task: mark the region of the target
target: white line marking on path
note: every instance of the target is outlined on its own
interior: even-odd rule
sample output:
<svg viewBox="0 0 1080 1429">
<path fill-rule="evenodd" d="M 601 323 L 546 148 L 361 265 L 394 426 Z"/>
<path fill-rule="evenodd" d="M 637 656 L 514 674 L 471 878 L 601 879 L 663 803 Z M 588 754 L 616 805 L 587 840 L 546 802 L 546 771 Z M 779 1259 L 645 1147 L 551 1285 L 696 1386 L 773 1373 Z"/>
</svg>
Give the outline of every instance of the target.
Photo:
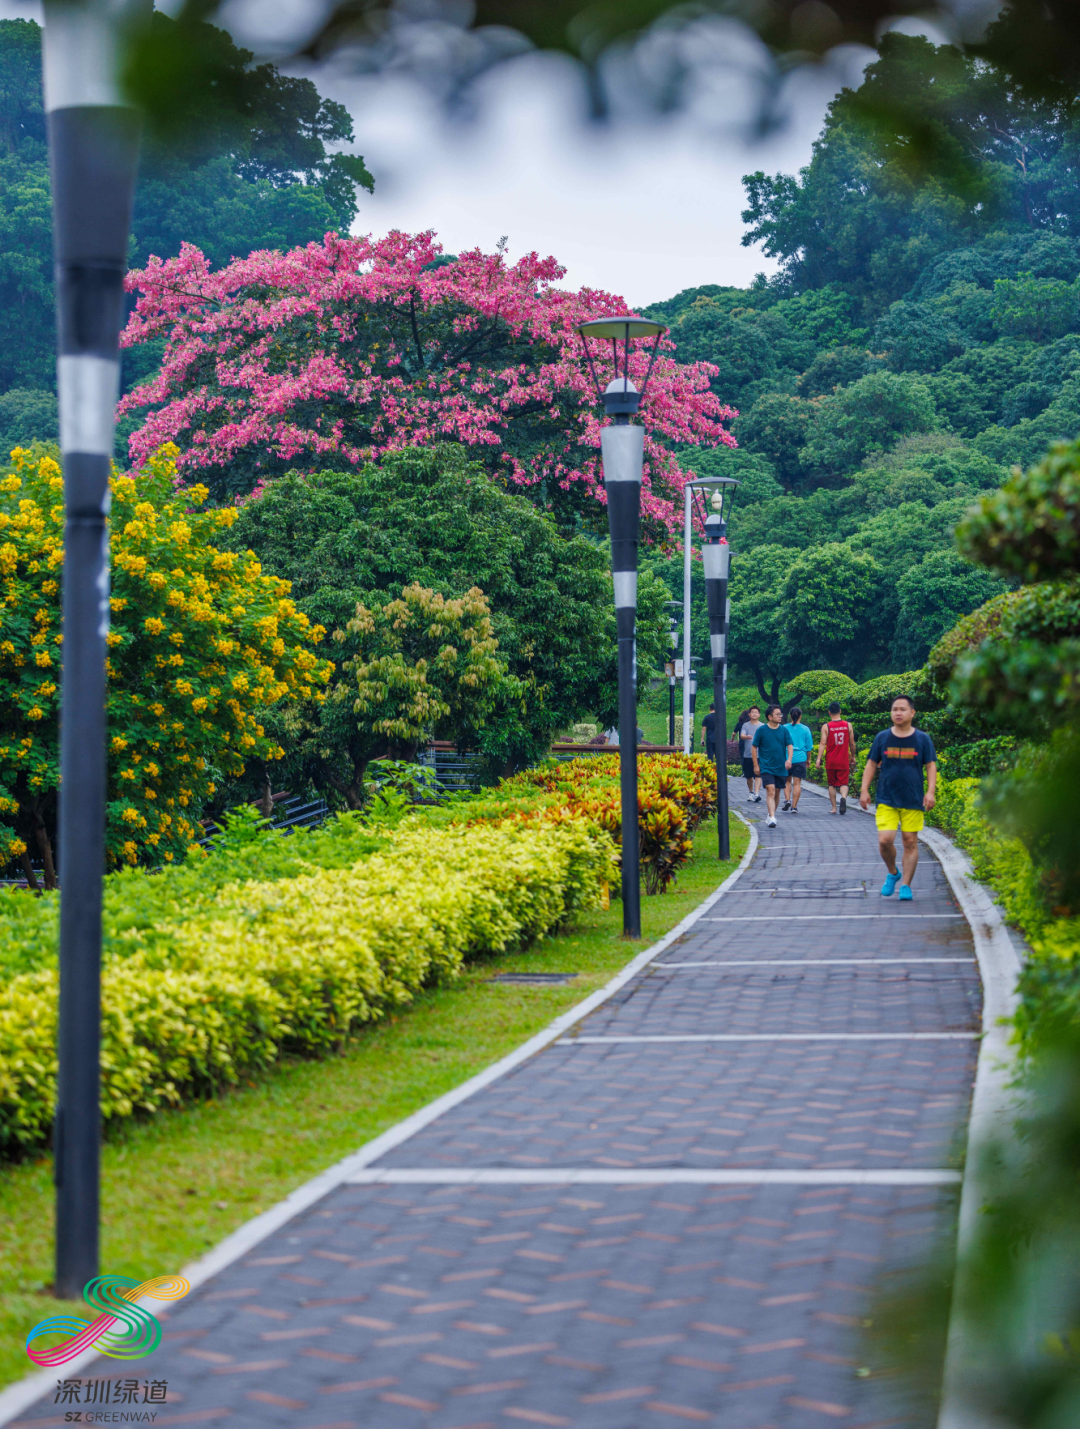
<svg viewBox="0 0 1080 1429">
<path fill-rule="evenodd" d="M 738 915 L 708 918 L 704 918 L 698 921 L 712 923 L 724 923 L 754 921 L 836 921 L 899 919 L 955 919 L 964 920 L 965 915 L 961 913 L 938 913 L 928 914 L 888 913 L 873 915 L 844 915 L 836 914 L 814 915 Z"/>
<path fill-rule="evenodd" d="M 309 1181 L 267 1211 L 249 1221 L 199 1259 L 180 1271 L 194 1289 L 239 1260 L 248 1251 L 370 1164 L 450 1110 L 559 1039 L 565 1031 L 603 1003 L 698 922 L 699 913 L 713 907 L 749 866 L 760 843 L 754 825 L 738 811 L 731 811 L 748 827 L 749 843 L 741 861 L 728 877 L 671 931 L 636 956 L 611 981 L 552 1022 L 538 1034 L 466 1082 L 433 1101 Z M 5 1425 L 41 1397 L 54 1391 L 56 1372 L 48 1368 L 19 1380 L 0 1393 L 0 1425 Z M 65 1364 L 65 1375 L 70 1376 L 95 1360 L 100 1352 L 92 1347 Z M 152 1311 L 160 1303 L 147 1298 L 135 1304 Z"/>
<path fill-rule="evenodd" d="M 660 962 L 654 965 L 658 968 L 675 968 L 679 969 L 703 967 L 754 967 L 764 969 L 772 967 L 837 966 L 877 966 L 887 964 L 959 964 L 977 965 L 977 958 L 929 958 L 912 956 L 907 958 L 875 958 L 871 957 L 842 959 L 795 959 L 717 960 L 686 962 Z"/>
<path fill-rule="evenodd" d="M 973 1040 L 982 1037 L 982 1032 L 959 1032 L 847 1033 L 768 1033 L 748 1034 L 634 1034 L 603 1036 L 587 1035 L 561 1038 L 558 1045 L 567 1046 L 587 1044 L 643 1043 L 774 1041 L 835 1041 L 844 1040 L 857 1041 L 912 1040 Z"/>
<path fill-rule="evenodd" d="M 962 1173 L 949 1169 L 828 1170 L 764 1170 L 752 1169 L 702 1170 L 691 1168 L 610 1170 L 605 1168 L 547 1168 L 532 1170 L 512 1168 L 371 1168 L 349 1176 L 346 1185 L 402 1184 L 431 1185 L 485 1184 L 524 1185 L 603 1184 L 625 1185 L 718 1184 L 861 1185 L 935 1185 L 959 1183 Z"/>
<path fill-rule="evenodd" d="M 820 897 L 829 897 L 845 893 L 865 893 L 865 886 L 861 884 L 850 888 L 822 890 L 818 888 L 802 889 L 796 891 L 816 894 Z M 740 890 L 739 896 L 744 896 L 748 894 L 775 893 L 789 891 L 793 891 L 791 883 L 782 886 L 772 887 L 748 887 Z"/>
</svg>

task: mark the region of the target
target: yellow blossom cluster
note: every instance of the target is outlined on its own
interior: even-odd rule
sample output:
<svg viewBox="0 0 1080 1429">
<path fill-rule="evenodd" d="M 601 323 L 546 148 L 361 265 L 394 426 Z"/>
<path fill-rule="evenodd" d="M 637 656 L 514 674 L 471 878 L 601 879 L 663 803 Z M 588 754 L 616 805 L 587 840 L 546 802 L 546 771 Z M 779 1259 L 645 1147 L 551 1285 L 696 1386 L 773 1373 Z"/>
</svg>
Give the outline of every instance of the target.
<svg viewBox="0 0 1080 1429">
<path fill-rule="evenodd" d="M 220 776 L 240 774 L 248 757 L 272 760 L 283 755 L 257 722 L 258 709 L 282 700 L 319 698 L 334 666 L 313 651 L 324 633 L 289 601 L 289 583 L 263 574 L 255 557 L 218 550 L 213 541 L 237 519 L 235 509 L 204 509 L 206 488 L 176 489 L 175 447 L 165 447 L 137 474 L 112 477 L 110 630 L 107 639 L 109 742 L 108 850 L 110 862 L 135 862 L 147 846 L 167 863 L 182 855 L 199 833 L 193 818 Z M 59 668 L 62 644 L 58 578 L 63 559 L 63 482 L 57 462 L 18 449 L 12 453 L 13 470 L 0 479 L 0 697 L 5 711 L 0 734 L 0 860 L 25 852 L 23 828 L 53 820 L 58 776 Z"/>
</svg>

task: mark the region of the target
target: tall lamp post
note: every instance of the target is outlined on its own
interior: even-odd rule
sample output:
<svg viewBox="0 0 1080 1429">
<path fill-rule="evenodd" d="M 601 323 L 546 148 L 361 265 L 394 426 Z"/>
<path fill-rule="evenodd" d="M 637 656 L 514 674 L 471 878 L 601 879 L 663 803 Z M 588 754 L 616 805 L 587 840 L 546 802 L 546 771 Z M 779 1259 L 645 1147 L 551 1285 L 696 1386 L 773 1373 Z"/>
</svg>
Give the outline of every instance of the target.
<svg viewBox="0 0 1080 1429">
<path fill-rule="evenodd" d="M 693 532 L 692 528 L 693 498 L 692 485 L 688 482 L 684 490 L 683 648 L 682 704 L 683 712 L 683 753 L 689 755 L 692 751 L 690 676 L 691 654 L 691 588 Z"/>
<path fill-rule="evenodd" d="M 730 858 L 727 770 L 727 709 L 726 700 L 727 640 L 730 612 L 728 592 L 730 549 L 726 539 L 725 498 L 733 495 L 738 483 L 731 478 L 713 480 L 714 490 L 709 503 L 711 510 L 705 522 L 705 539 L 702 550 L 710 634 L 710 644 L 715 712 L 717 788 L 718 849 L 720 861 Z"/>
<path fill-rule="evenodd" d="M 716 717 L 718 829 L 719 856 L 723 861 L 730 856 L 726 762 L 720 760 L 721 742 L 726 756 L 726 644 L 730 606 L 727 593 L 730 552 L 726 540 L 726 520 L 730 513 L 725 504 L 725 495 L 733 499 L 738 483 L 734 478 L 708 477 L 686 483 L 684 535 L 684 598 L 687 628 L 689 626 L 692 534 L 692 514 L 697 491 L 712 492 L 710 514 L 704 518 L 704 541 L 702 552 L 710 630 L 710 649 Z M 689 680 L 684 687 L 684 709 L 689 715 L 692 699 Z M 688 650 L 689 640 L 684 630 L 684 646 Z M 684 747 L 689 753 L 689 740 L 684 736 Z M 696 693 L 696 671 L 692 681 Z"/>
<path fill-rule="evenodd" d="M 669 701 L 668 744 L 673 747 L 675 743 L 675 691 L 677 675 L 676 670 L 676 653 L 679 641 L 678 620 L 673 612 L 669 618 L 669 636 L 670 654 L 668 679 L 669 683 Z M 668 609 L 679 610 L 681 606 L 679 602 L 667 602 Z"/>
<path fill-rule="evenodd" d="M 603 475 L 608 508 L 618 646 L 619 731 L 621 800 L 621 883 L 624 935 L 635 939 L 641 935 L 637 775 L 636 622 L 638 540 L 644 428 L 632 421 L 640 408 L 665 325 L 627 315 L 588 321 L 578 327 L 599 401 L 612 421 L 601 430 Z M 652 350 L 640 392 L 630 378 L 631 341 L 652 337 Z M 611 342 L 614 376 L 602 389 L 588 339 Z M 622 371 L 620 375 L 620 345 L 622 349 Z"/>
<path fill-rule="evenodd" d="M 124 102 L 119 87 L 120 49 L 129 25 L 150 18 L 151 0 L 46 0 L 43 51 L 44 88 L 52 182 L 58 350 L 58 395 L 65 503 L 59 825 L 60 927 L 59 1069 L 54 1139 L 56 1198 L 55 1295 L 73 1300 L 99 1271 L 99 1069 L 102 885 L 105 863 L 106 736 L 106 639 L 109 624 L 108 489 L 119 383 L 119 332 L 123 316 L 123 282 L 136 171 L 139 125 L 136 111 Z"/>
</svg>

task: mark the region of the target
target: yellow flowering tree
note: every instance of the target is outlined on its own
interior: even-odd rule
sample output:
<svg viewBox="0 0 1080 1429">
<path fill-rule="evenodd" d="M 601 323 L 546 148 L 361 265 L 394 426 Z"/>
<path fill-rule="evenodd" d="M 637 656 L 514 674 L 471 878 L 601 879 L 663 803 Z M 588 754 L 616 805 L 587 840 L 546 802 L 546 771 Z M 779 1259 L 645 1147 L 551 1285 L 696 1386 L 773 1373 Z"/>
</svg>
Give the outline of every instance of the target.
<svg viewBox="0 0 1080 1429">
<path fill-rule="evenodd" d="M 257 711 L 282 700 L 319 698 L 334 666 L 311 649 L 324 635 L 289 600 L 290 583 L 263 574 L 254 554 L 220 551 L 213 541 L 237 519 L 235 509 L 197 511 L 208 495 L 204 487 L 175 490 L 177 448 L 163 447 L 138 476 L 113 475 L 110 526 L 112 577 L 108 670 L 109 760 L 107 847 L 110 864 L 136 862 L 143 853 L 169 863 L 193 844 L 198 811 L 222 775 L 238 776 L 249 756 L 271 761 L 284 754 L 258 723 Z M 42 858 L 47 887 L 55 883 L 52 853 L 58 780 L 59 671 L 62 653 L 60 598 L 63 558 L 63 479 L 52 456 L 18 449 L 12 453 L 12 470 L 0 480 L 0 860 L 20 859 L 29 874 L 31 850 Z"/>
</svg>

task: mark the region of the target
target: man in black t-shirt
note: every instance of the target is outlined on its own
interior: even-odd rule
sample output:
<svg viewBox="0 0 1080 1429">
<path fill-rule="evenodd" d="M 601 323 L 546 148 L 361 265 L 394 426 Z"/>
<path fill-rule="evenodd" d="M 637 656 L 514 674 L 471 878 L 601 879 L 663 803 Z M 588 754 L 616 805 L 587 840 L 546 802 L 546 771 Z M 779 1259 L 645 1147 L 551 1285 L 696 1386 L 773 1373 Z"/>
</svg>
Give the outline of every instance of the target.
<svg viewBox="0 0 1080 1429">
<path fill-rule="evenodd" d="M 870 785 L 876 773 L 878 777 L 876 813 L 880 853 L 888 871 L 881 889 L 882 896 L 890 897 L 900 883 L 899 899 L 906 902 L 913 898 L 911 885 L 918 860 L 918 833 L 924 826 L 924 811 L 934 808 L 937 771 L 936 752 L 928 735 L 914 728 L 915 707 L 910 696 L 902 695 L 894 700 L 891 707 L 892 727 L 875 736 L 864 771 L 859 803 L 865 811 L 870 804 Z M 902 875 L 896 868 L 895 833 L 898 827 L 902 831 L 903 849 Z M 924 769 L 926 774 L 926 787 L 924 792 Z"/>
<path fill-rule="evenodd" d="M 715 703 L 710 703 L 709 712 L 702 720 L 702 740 L 705 745 L 706 755 L 711 759 L 715 760 L 716 752 L 716 720 Z"/>
</svg>

